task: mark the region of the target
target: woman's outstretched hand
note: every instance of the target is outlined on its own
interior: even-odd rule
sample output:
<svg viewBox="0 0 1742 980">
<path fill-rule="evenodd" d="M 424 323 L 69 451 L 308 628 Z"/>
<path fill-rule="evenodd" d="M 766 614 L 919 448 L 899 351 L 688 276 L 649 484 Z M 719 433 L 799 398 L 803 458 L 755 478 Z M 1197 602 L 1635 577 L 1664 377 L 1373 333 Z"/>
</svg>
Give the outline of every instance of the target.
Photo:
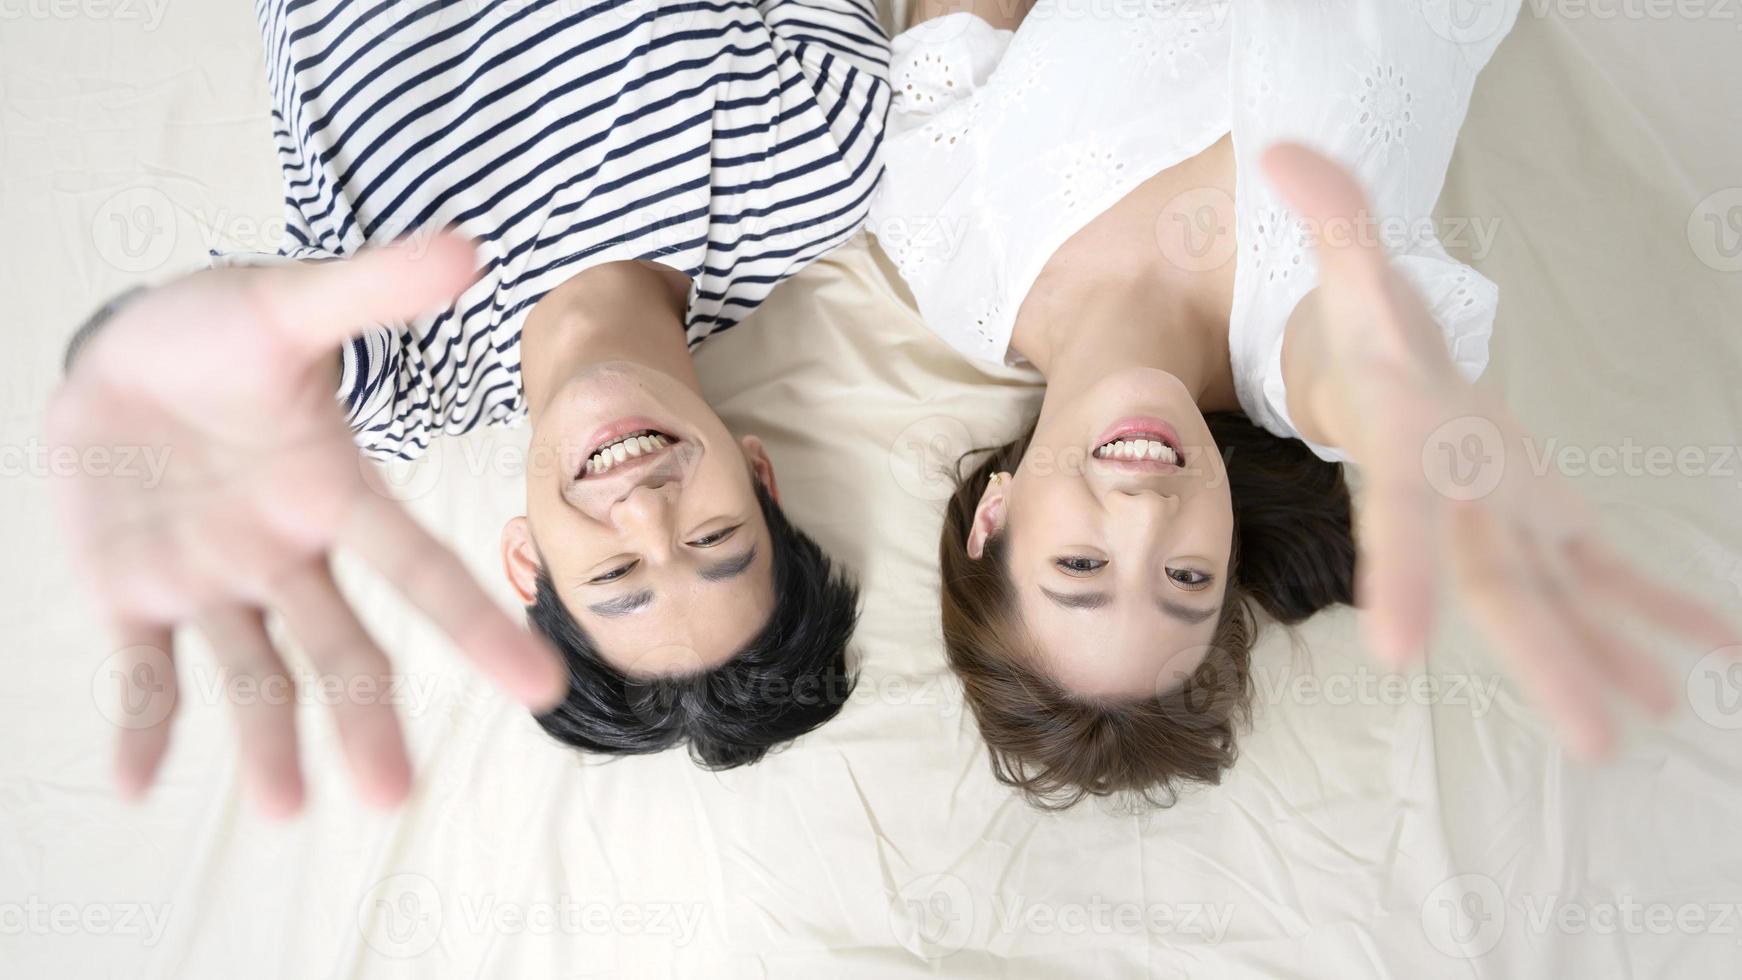
<svg viewBox="0 0 1742 980">
<path fill-rule="evenodd" d="M 464 288 L 472 273 L 471 249 L 465 242 L 441 236 L 418 251 L 407 243 L 328 263 L 200 272 L 143 295 L 123 308 L 84 348 L 49 408 L 47 437 L 54 446 L 159 459 L 160 473 L 80 472 L 55 489 L 78 569 L 94 591 L 115 640 L 123 685 L 146 676 L 173 697 L 173 628 L 191 623 L 206 636 L 227 679 L 280 695 L 233 699 L 246 783 L 262 811 L 279 816 L 299 809 L 304 793 L 294 726 L 294 683 L 266 631 L 265 614 L 279 613 L 324 682 L 344 682 L 342 691 L 384 691 L 391 667 L 334 583 L 329 560 L 337 547 L 353 550 L 449 634 L 460 650 L 508 693 L 535 709 L 550 706 L 564 694 L 564 674 L 556 658 L 492 602 L 454 556 L 373 483 L 334 397 L 339 346 L 364 325 L 442 308 Z M 359 793 L 374 804 L 393 805 L 409 791 L 410 768 L 397 717 L 384 698 L 345 696 L 334 705 L 338 733 Z M 165 717 L 120 733 L 115 772 L 124 794 L 138 796 L 151 784 L 166 749 L 170 719 Z"/>
<path fill-rule="evenodd" d="M 1676 697 L 1661 663 L 1622 632 L 1631 620 L 1647 620 L 1715 648 L 1738 643 L 1732 627 L 1708 607 L 1646 578 L 1599 539 L 1590 510 L 1557 474 L 1525 466 L 1527 435 L 1497 398 L 1467 382 L 1453 366 L 1439 330 L 1417 292 L 1395 272 L 1376 236 L 1349 233 L 1374 219 L 1356 179 L 1336 163 L 1303 146 L 1284 144 L 1268 150 L 1263 165 L 1277 189 L 1313 230 L 1321 277 L 1286 337 L 1291 413 L 1311 437 L 1341 447 L 1365 471 L 1356 590 L 1368 641 L 1383 661 L 1401 667 L 1421 652 L 1432 624 L 1437 582 L 1444 573 L 1518 680 L 1542 705 L 1580 756 L 1600 759 L 1613 745 L 1614 728 L 1605 688 L 1613 688 L 1657 716 L 1671 711 Z"/>
</svg>

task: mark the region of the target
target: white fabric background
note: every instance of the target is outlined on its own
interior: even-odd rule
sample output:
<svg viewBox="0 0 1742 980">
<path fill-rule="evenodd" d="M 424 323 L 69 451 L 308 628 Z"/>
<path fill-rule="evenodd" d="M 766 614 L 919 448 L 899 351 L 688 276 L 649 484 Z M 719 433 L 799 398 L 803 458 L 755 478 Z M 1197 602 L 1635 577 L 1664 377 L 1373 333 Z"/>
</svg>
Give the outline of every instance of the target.
<svg viewBox="0 0 1742 980">
<path fill-rule="evenodd" d="M 142 807 L 117 803 L 107 781 L 112 727 L 92 695 L 108 651 L 66 563 L 48 509 L 54 479 L 27 464 L 65 336 L 86 311 L 126 284 L 196 266 L 208 244 L 270 249 L 278 207 L 258 43 L 246 5 L 200 0 L 51 4 L 0 1 L 0 327 L 9 343 L 0 368 L 0 577 L 5 682 L 0 684 L 0 976 L 19 977 L 1157 976 L 1727 977 L 1741 964 L 1742 684 L 1695 667 L 1705 651 L 1658 643 L 1695 701 L 1663 730 L 1630 729 L 1621 758 L 1600 771 L 1569 764 L 1530 708 L 1505 688 L 1486 712 L 1451 698 L 1397 705 L 1358 688 L 1372 678 L 1347 611 L 1326 613 L 1292 635 L 1272 630 L 1257 651 L 1260 706 L 1241 761 L 1224 784 L 1160 813 L 1033 812 L 996 783 L 942 663 L 934 594 L 940 463 L 955 450 L 1008 436 L 1037 395 L 1031 378 L 969 367 L 917 323 L 886 264 L 860 242 L 790 283 L 750 324 L 703 347 L 700 369 L 728 420 L 768 438 L 792 512 L 865 582 L 861 696 L 835 723 L 753 769 L 708 775 L 679 755 L 583 764 L 475 678 L 374 579 L 351 575 L 377 633 L 419 691 L 404 708 L 420 782 L 403 812 L 375 815 L 352 801 L 323 708 L 303 714 L 311 810 L 290 824 L 263 823 L 241 799 L 229 726 L 201 649 L 183 656 L 184 704 L 162 783 Z M 1498 225 L 1492 248 L 1474 261 L 1504 295 L 1488 375 L 1538 433 L 1563 445 L 1705 447 L 1738 444 L 1742 259 L 1717 249 L 1705 213 L 1742 225 L 1742 73 L 1734 9 L 1668 19 L 1616 16 L 1620 3 L 1527 8 L 1481 81 L 1440 212 Z M 1647 570 L 1742 613 L 1742 523 L 1736 462 L 1710 452 L 1701 475 L 1579 478 L 1620 541 Z M 494 432 L 444 444 L 406 484 L 420 514 L 455 543 L 497 592 L 496 530 L 521 502 L 509 464 L 523 434 Z M 1484 648 L 1454 613 L 1433 642 L 1428 673 L 1494 683 Z M 660 933 L 677 910 L 696 923 L 683 937 Z"/>
</svg>

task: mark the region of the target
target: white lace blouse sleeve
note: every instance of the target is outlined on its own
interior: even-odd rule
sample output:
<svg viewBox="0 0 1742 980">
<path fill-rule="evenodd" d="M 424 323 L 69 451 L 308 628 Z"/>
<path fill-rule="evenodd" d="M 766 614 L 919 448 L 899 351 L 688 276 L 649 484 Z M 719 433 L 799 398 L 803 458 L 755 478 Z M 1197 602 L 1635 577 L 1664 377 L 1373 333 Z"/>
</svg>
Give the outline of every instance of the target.
<svg viewBox="0 0 1742 980">
<path fill-rule="evenodd" d="M 1280 201 L 1257 165 L 1264 148 L 1284 139 L 1307 143 L 1349 166 L 1367 190 L 1378 235 L 1399 270 L 1424 296 L 1462 373 L 1474 379 L 1484 368 L 1499 292 L 1492 282 L 1447 254 L 1441 238 L 1465 238 L 1459 245 L 1479 245 L 1483 236 L 1471 234 L 1472 219 L 1435 221 L 1434 209 L 1477 76 L 1514 22 L 1520 0 L 1473 5 L 1442 0 L 1357 0 L 1311 3 L 1294 0 L 1246 0 L 1233 24 L 1233 128 L 1237 166 L 1236 233 L 1240 246 L 1230 338 L 1235 384 L 1242 406 L 1256 423 L 1283 437 L 1302 438 L 1288 415 L 1281 360 L 1284 329 L 1296 305 L 1318 282 L 1307 228 Z M 1345 460 L 1340 450 L 1307 442 L 1322 459 Z"/>
</svg>

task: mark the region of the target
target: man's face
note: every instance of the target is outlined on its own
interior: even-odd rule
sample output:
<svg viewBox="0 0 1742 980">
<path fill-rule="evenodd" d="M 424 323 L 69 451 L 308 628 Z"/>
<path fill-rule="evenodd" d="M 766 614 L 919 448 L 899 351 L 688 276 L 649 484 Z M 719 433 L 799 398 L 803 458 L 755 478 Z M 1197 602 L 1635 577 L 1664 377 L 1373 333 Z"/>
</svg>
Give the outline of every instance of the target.
<svg viewBox="0 0 1742 980">
<path fill-rule="evenodd" d="M 770 617 L 774 604 L 770 537 L 753 485 L 758 477 L 773 494 L 773 474 L 758 439 L 737 441 L 696 391 L 664 373 L 621 360 L 600 364 L 571 380 L 550 402 L 535 425 L 527 474 L 527 513 L 504 529 L 504 554 L 508 575 L 524 601 L 531 603 L 540 564 L 570 613 L 595 641 L 604 660 L 627 674 L 644 677 L 692 673 L 718 666 L 748 644 Z"/>
</svg>

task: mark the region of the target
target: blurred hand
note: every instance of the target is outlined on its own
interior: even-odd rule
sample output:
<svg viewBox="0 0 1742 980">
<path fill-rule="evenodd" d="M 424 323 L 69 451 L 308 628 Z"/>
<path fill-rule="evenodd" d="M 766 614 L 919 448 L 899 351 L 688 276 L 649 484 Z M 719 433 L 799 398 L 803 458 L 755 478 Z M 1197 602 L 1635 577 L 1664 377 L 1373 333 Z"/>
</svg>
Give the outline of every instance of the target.
<svg viewBox="0 0 1742 980">
<path fill-rule="evenodd" d="M 1526 434 L 1498 399 L 1464 380 L 1451 362 L 1441 333 L 1419 295 L 1394 270 L 1374 235 L 1326 234 L 1373 220 L 1360 186 L 1340 165 L 1302 146 L 1283 144 L 1266 152 L 1264 168 L 1293 209 L 1313 225 L 1321 275 L 1311 314 L 1323 330 L 1315 344 L 1309 413 L 1364 470 L 1356 591 L 1368 640 L 1383 661 L 1401 667 L 1422 651 L 1433 621 L 1436 587 L 1443 572 L 1518 681 L 1539 701 L 1579 756 L 1601 758 L 1613 745 L 1614 727 L 1605 689 L 1611 687 L 1658 717 L 1672 710 L 1676 695 L 1660 662 L 1627 638 L 1623 628 L 1635 620 L 1647 620 L 1715 648 L 1738 642 L 1730 625 L 1708 607 L 1644 577 L 1600 540 L 1590 508 L 1554 472 L 1532 472 Z"/>
<path fill-rule="evenodd" d="M 227 679 L 294 686 L 266 631 L 265 614 L 279 613 L 322 678 L 365 679 L 383 690 L 391 667 L 334 583 L 329 560 L 339 546 L 354 551 L 449 634 L 458 648 L 505 691 L 536 710 L 560 701 L 566 681 L 558 660 L 491 601 L 452 553 L 423 530 L 393 499 L 370 488 L 367 469 L 335 399 L 339 346 L 365 325 L 440 309 L 456 298 L 472 276 L 472 252 L 466 243 L 443 236 L 420 254 L 406 245 L 372 250 L 340 262 L 198 272 L 128 303 L 84 348 L 48 410 L 51 445 L 153 453 L 166 461 L 159 479 L 83 473 L 57 485 L 57 500 L 79 572 L 95 591 L 119 647 L 173 654 L 173 628 L 192 623 L 206 636 Z M 233 706 L 246 782 L 262 811 L 277 816 L 298 810 L 304 795 L 294 728 L 295 698 L 253 698 Z M 358 792 L 373 804 L 394 805 L 408 792 L 411 771 L 397 718 L 388 704 L 341 697 L 334 710 L 338 731 Z M 137 797 L 151 784 L 167 746 L 169 721 L 121 733 L 115 770 L 124 794 Z"/>
</svg>

